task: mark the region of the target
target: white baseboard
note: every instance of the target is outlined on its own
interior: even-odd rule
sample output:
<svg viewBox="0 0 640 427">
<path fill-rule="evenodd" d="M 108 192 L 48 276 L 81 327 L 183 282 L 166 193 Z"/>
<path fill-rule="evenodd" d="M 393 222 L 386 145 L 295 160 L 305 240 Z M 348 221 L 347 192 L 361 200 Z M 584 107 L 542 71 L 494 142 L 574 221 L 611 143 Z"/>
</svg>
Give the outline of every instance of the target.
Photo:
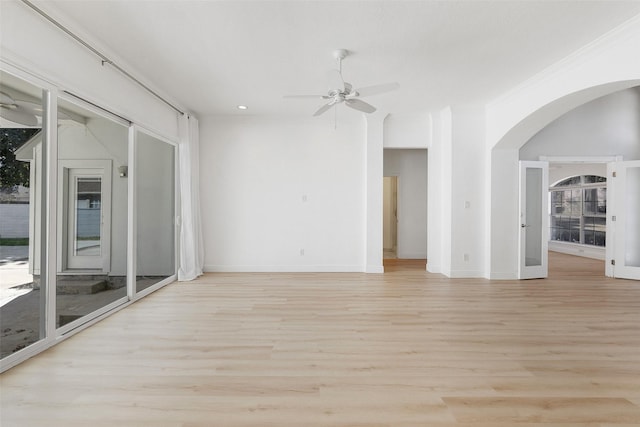
<svg viewBox="0 0 640 427">
<path fill-rule="evenodd" d="M 441 266 L 438 264 L 432 263 L 431 264 L 427 258 L 426 270 L 427 272 L 437 274 L 441 274 Z"/>
<path fill-rule="evenodd" d="M 479 270 L 452 270 L 449 277 L 452 278 L 484 278 L 484 272 Z"/>
<path fill-rule="evenodd" d="M 204 272 L 245 273 L 306 273 L 325 272 L 329 273 L 334 272 L 338 273 L 363 272 L 363 267 L 360 265 L 306 265 L 298 266 L 276 265 L 204 265 Z"/>
<path fill-rule="evenodd" d="M 599 247 L 569 243 L 565 242 L 549 241 L 548 250 L 571 255 L 595 259 L 604 260 L 606 259 L 606 249 L 603 247 Z"/>
<path fill-rule="evenodd" d="M 491 272 L 490 275 L 489 279 L 492 280 L 518 280 L 518 274 L 517 270 L 512 272 Z"/>
<path fill-rule="evenodd" d="M 366 268 L 366 273 L 379 274 L 385 273 L 384 272 L 384 267 L 381 265 L 368 265 Z"/>
</svg>

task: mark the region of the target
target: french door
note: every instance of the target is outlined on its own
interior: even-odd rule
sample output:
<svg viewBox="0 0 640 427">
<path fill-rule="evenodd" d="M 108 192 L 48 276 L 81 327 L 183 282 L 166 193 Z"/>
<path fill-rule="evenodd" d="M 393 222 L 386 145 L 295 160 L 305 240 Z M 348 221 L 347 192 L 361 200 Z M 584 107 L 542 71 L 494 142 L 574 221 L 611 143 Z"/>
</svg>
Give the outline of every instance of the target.
<svg viewBox="0 0 640 427">
<path fill-rule="evenodd" d="M 608 165 L 608 186 L 611 190 L 608 203 L 609 212 L 607 226 L 607 275 L 618 278 L 640 280 L 640 161 L 613 162 Z"/>
<path fill-rule="evenodd" d="M 520 221 L 519 244 L 519 264 L 518 275 L 519 279 L 546 278 L 548 274 L 548 162 L 536 161 L 520 161 L 520 195 L 519 202 L 520 206 L 519 217 Z"/>
</svg>

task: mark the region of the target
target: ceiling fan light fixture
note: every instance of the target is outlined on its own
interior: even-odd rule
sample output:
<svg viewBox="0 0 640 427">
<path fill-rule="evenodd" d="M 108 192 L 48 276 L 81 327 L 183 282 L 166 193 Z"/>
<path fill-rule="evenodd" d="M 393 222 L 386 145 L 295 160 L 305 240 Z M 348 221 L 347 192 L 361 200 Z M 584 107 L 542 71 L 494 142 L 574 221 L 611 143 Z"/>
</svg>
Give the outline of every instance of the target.
<svg viewBox="0 0 640 427">
<path fill-rule="evenodd" d="M 239 105 L 238 104 L 237 109 L 242 110 L 246 110 L 249 108 L 245 105 Z"/>
<path fill-rule="evenodd" d="M 379 94 L 399 89 L 399 83 L 392 83 L 380 84 L 372 86 L 356 88 L 350 83 L 344 81 L 342 74 L 342 62 L 351 52 L 345 49 L 338 49 L 333 51 L 333 55 L 337 62 L 338 68 L 330 70 L 327 75 L 328 79 L 328 91 L 326 95 L 285 95 L 285 98 L 319 98 L 329 100 L 326 104 L 322 105 L 312 116 L 318 116 L 324 113 L 332 107 L 338 104 L 343 104 L 352 109 L 365 113 L 370 114 L 376 111 L 376 107 L 358 98 Z"/>
</svg>

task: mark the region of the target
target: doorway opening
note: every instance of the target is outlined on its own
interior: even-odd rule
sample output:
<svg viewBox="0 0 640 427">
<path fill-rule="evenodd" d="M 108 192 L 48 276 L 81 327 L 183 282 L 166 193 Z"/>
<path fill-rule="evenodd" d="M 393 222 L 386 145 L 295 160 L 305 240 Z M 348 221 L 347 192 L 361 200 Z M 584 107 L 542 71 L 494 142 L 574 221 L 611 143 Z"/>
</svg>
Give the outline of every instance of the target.
<svg viewBox="0 0 640 427">
<path fill-rule="evenodd" d="M 550 215 L 549 226 L 549 235 L 550 265 L 553 255 L 556 263 L 558 258 L 565 259 L 549 271 L 549 277 L 556 274 L 563 275 L 572 271 L 576 277 L 587 271 L 590 276 L 605 277 L 607 202 L 607 172 L 605 163 L 559 163 L 551 162 L 549 168 L 550 179 L 549 198 Z M 569 257 L 555 256 L 556 253 L 571 255 Z"/>
<path fill-rule="evenodd" d="M 383 259 L 397 259 L 398 235 L 398 217 L 397 213 L 398 205 L 398 176 L 384 177 L 383 184 Z"/>
</svg>

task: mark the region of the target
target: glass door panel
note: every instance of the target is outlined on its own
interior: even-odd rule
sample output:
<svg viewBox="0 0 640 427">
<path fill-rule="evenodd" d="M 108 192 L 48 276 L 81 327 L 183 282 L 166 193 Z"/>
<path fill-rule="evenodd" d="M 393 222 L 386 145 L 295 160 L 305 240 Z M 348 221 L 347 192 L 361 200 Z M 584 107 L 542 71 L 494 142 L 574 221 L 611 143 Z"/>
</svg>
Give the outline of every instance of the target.
<svg viewBox="0 0 640 427">
<path fill-rule="evenodd" d="M 625 204 L 625 229 L 624 258 L 625 266 L 632 267 L 640 267 L 640 166 L 628 167 L 626 170 L 626 181 L 624 198 Z"/>
<path fill-rule="evenodd" d="M 80 255 L 97 257 L 101 255 L 101 200 L 102 196 L 101 185 L 102 177 L 77 177 L 74 184 L 75 198 L 75 227 L 73 247 L 74 247 L 74 255 Z"/>
<path fill-rule="evenodd" d="M 119 167 L 126 166 L 128 159 L 128 126 L 107 118 L 97 112 L 61 99 L 58 104 L 58 260 L 58 273 L 56 293 L 56 324 L 64 331 L 84 322 L 109 309 L 112 305 L 126 301 L 128 178 L 119 174 Z"/>
<path fill-rule="evenodd" d="M 176 269 L 175 256 L 175 147 L 142 132 L 136 132 L 136 194 L 136 293 L 158 283 L 175 274 Z"/>
<path fill-rule="evenodd" d="M 548 184 L 548 162 L 520 161 L 520 228 L 519 273 L 519 279 L 542 278 L 547 277 L 548 243 L 548 214 L 547 210 Z M 574 203 L 563 204 L 563 211 L 571 211 Z M 570 195 L 564 194 L 565 201 L 573 200 Z M 570 225 L 570 233 L 573 234 L 572 225 Z M 555 223 L 556 229 L 559 229 L 559 224 Z"/>
<path fill-rule="evenodd" d="M 46 110 L 43 104 L 43 90 L 10 74 L 0 71 L 0 326 L 0 355 L 3 359 L 45 338 L 45 290 L 47 283 L 40 277 L 45 268 L 41 254 L 45 232 L 42 212 L 46 179 L 44 170 L 42 117 Z"/>
<path fill-rule="evenodd" d="M 526 212 L 525 239 L 526 243 L 525 248 L 525 266 L 538 266 L 542 265 L 542 243 L 543 239 L 542 234 L 542 202 L 539 195 L 542 191 L 542 170 L 538 168 L 526 168 Z"/>
</svg>

